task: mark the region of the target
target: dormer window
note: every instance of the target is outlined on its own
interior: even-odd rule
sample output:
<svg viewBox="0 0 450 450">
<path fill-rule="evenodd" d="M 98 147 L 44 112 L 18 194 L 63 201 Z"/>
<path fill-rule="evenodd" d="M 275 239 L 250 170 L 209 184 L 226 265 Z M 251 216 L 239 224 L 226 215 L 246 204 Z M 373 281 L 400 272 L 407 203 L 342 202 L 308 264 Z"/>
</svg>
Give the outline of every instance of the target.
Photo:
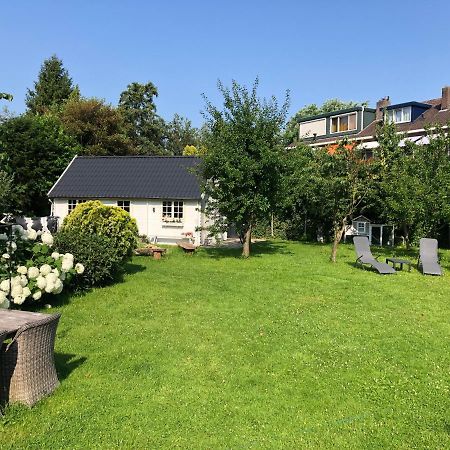
<svg viewBox="0 0 450 450">
<path fill-rule="evenodd" d="M 352 131 L 357 129 L 357 113 L 352 113 L 333 117 L 331 119 L 331 133 L 335 133 L 342 132 Z"/>
<path fill-rule="evenodd" d="M 398 123 L 402 123 L 411 122 L 411 106 L 406 107 L 398 108 L 388 110 L 386 113 L 386 118 L 388 122 Z"/>
</svg>

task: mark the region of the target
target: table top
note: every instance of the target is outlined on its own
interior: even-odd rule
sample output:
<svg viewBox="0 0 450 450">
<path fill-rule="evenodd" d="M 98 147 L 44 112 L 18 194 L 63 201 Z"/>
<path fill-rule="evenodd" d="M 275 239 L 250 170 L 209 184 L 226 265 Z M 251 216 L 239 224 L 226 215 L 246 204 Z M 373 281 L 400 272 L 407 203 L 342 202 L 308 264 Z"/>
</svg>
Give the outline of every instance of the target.
<svg viewBox="0 0 450 450">
<path fill-rule="evenodd" d="M 411 261 L 406 259 L 391 257 L 387 258 L 386 257 L 386 262 L 398 263 L 411 264 Z"/>
<path fill-rule="evenodd" d="M 23 311 L 3 309 L 0 309 L 0 330 L 5 330 L 12 333 L 16 332 L 21 326 L 34 321 L 40 320 L 48 315 L 45 314 Z"/>
</svg>

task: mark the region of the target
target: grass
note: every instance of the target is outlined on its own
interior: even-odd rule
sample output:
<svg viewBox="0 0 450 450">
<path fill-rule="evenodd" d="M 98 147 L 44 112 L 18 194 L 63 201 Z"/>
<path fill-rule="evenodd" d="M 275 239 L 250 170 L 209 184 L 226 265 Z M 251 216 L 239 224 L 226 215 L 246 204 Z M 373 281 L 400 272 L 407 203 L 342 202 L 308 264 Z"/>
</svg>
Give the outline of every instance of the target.
<svg viewBox="0 0 450 450">
<path fill-rule="evenodd" d="M 61 385 L 55 393 L 31 409 L 11 405 L 0 420 L 0 448 L 109 448 L 306 448 L 311 449 L 448 448 L 450 428 L 449 399 L 450 335 L 449 316 L 450 277 L 424 277 L 415 270 L 385 277 L 353 267 L 353 248 L 342 246 L 335 266 L 328 262 L 329 247 L 276 241 L 257 244 L 251 260 L 238 259 L 239 249 L 203 250 L 191 258 L 173 248 L 162 262 L 143 257 L 134 258 L 123 283 L 90 292 L 56 308 L 62 312 L 56 347 L 56 359 Z M 449 274 L 450 253 L 444 253 L 444 266 Z"/>
</svg>

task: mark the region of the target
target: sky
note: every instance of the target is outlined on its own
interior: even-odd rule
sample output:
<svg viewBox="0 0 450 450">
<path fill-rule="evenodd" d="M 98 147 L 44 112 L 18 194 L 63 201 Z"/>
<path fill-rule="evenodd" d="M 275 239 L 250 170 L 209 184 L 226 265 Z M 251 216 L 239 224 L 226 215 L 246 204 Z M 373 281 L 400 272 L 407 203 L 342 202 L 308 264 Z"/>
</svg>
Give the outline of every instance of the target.
<svg viewBox="0 0 450 450">
<path fill-rule="evenodd" d="M 44 59 L 54 54 L 61 58 L 74 82 L 79 85 L 82 95 L 99 97 L 116 106 L 121 92 L 132 82 L 152 82 L 158 87 L 157 112 L 168 121 L 177 113 L 191 120 L 194 126 L 201 126 L 204 106 L 203 93 L 217 106 L 222 101 L 216 85 L 219 78 L 226 86 L 233 80 L 250 87 L 257 76 L 260 80 L 259 94 L 263 97 L 275 95 L 282 103 L 286 90 L 290 90 L 291 114 L 310 102 L 320 104 L 330 98 L 369 102 L 372 107 L 380 97 L 389 95 L 393 103 L 439 97 L 443 86 L 450 84 L 450 0 L 411 1 L 397 0 L 371 2 L 359 0 L 333 1 L 316 0 L 312 1 L 197 1 L 79 0 L 75 1 L 49 0 L 16 1 L 0 0 L 0 91 L 14 94 L 14 99 L 7 107 L 15 113 L 23 113 L 26 90 L 32 87 Z"/>
</svg>

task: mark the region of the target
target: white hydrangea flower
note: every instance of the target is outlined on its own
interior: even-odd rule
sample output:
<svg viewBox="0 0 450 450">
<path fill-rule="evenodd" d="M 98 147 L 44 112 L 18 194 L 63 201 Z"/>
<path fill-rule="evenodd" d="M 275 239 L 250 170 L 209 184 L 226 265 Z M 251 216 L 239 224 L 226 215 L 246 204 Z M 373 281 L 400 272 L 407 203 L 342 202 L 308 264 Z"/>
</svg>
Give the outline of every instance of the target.
<svg viewBox="0 0 450 450">
<path fill-rule="evenodd" d="M 6 260 L 10 259 L 10 255 L 8 253 L 4 253 L 3 255 L 2 253 L 2 258 Z"/>
<path fill-rule="evenodd" d="M 13 287 L 19 285 L 21 285 L 21 276 L 19 275 L 16 276 L 11 279 L 11 286 Z"/>
<path fill-rule="evenodd" d="M 47 284 L 55 284 L 58 279 L 58 276 L 54 273 L 49 273 L 49 274 L 45 276 Z"/>
<path fill-rule="evenodd" d="M 4 291 L 0 291 L 0 304 L 4 303 L 7 299 L 7 296 L 5 292 Z"/>
<path fill-rule="evenodd" d="M 27 286 L 28 282 L 28 278 L 24 275 L 21 275 L 20 278 L 20 285 L 23 287 Z"/>
<path fill-rule="evenodd" d="M 40 291 L 35 291 L 37 292 L 33 293 L 32 298 L 37 301 L 38 300 L 42 297 L 42 292 Z"/>
<path fill-rule="evenodd" d="M 55 284 L 53 283 L 47 282 L 45 289 L 45 292 L 50 293 L 52 293 L 55 288 Z"/>
<path fill-rule="evenodd" d="M 45 289 L 45 288 L 47 284 L 46 278 L 42 276 L 38 276 L 36 280 L 36 285 L 37 283 L 38 288 L 42 290 Z"/>
<path fill-rule="evenodd" d="M 63 284 L 61 280 L 58 279 L 55 284 L 55 286 L 53 290 L 53 294 L 57 294 L 56 295 L 62 292 L 63 288 Z"/>
<path fill-rule="evenodd" d="M 41 235 L 41 239 L 43 243 L 49 246 L 53 245 L 53 237 L 49 232 L 45 232 Z"/>
<path fill-rule="evenodd" d="M 14 297 L 13 298 L 13 302 L 16 304 L 20 305 L 24 303 L 25 299 L 26 298 L 22 295 L 18 295 Z"/>
<path fill-rule="evenodd" d="M 65 253 L 63 256 L 64 259 L 72 260 L 72 262 L 74 258 L 73 254 L 69 253 Z"/>
<path fill-rule="evenodd" d="M 51 266 L 47 264 L 43 264 L 40 269 L 40 273 L 45 276 L 49 274 L 52 270 Z"/>
<path fill-rule="evenodd" d="M 15 298 L 22 295 L 23 291 L 23 287 L 20 285 L 16 285 L 12 287 L 11 294 L 13 298 Z"/>
<path fill-rule="evenodd" d="M 36 231 L 34 229 L 31 229 L 27 230 L 27 238 L 30 240 L 36 240 L 38 235 Z"/>
<path fill-rule="evenodd" d="M 84 264 L 78 263 L 75 266 L 75 270 L 77 274 L 81 274 L 80 275 L 84 273 L 85 269 L 83 265 Z"/>
<path fill-rule="evenodd" d="M 0 282 L 0 290 L 4 292 L 8 293 L 10 289 L 10 280 L 8 279 Z"/>
<path fill-rule="evenodd" d="M 58 260 L 60 258 L 60 254 L 57 252 L 53 252 L 51 255 L 52 258 L 56 260 Z"/>
<path fill-rule="evenodd" d="M 53 272 L 56 276 L 57 277 L 61 276 L 60 275 L 60 273 L 58 269 L 56 268 L 55 267 L 52 271 L 52 274 Z"/>
<path fill-rule="evenodd" d="M 27 267 L 23 266 L 18 266 L 17 271 L 17 272 L 22 275 L 26 275 L 28 272 L 28 271 Z"/>
<path fill-rule="evenodd" d="M 24 287 L 23 290 L 22 294 L 24 298 L 26 298 L 30 296 L 31 294 L 31 292 L 29 288 L 28 287 Z"/>
<path fill-rule="evenodd" d="M 32 279 L 36 279 L 40 274 L 40 272 L 39 268 L 35 267 L 30 267 L 28 270 L 28 278 Z"/>
<path fill-rule="evenodd" d="M 63 272 L 66 272 L 72 269 L 73 267 L 73 260 L 64 258 L 62 262 L 62 266 L 61 268 Z"/>
<path fill-rule="evenodd" d="M 8 238 L 6 234 L 5 233 L 1 233 L 0 236 L 0 241 L 6 241 Z"/>
</svg>

